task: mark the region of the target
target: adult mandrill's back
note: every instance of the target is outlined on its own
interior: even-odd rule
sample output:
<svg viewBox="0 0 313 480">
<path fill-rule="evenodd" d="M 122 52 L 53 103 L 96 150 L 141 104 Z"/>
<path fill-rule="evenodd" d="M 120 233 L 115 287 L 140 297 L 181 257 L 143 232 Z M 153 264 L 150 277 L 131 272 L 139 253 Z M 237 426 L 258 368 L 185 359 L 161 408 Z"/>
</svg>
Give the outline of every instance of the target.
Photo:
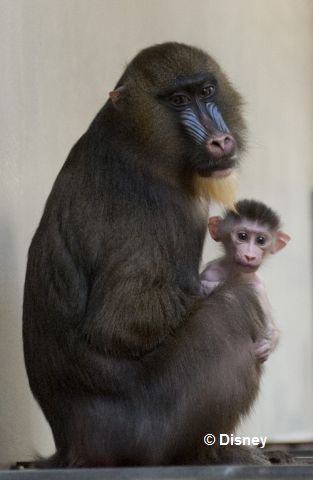
<svg viewBox="0 0 313 480">
<path fill-rule="evenodd" d="M 129 65 L 106 104 L 72 150 L 54 185 L 30 248 L 25 284 L 23 326 L 25 361 L 31 389 L 51 426 L 56 446 L 56 455 L 37 464 L 43 467 L 58 466 L 163 465 L 179 463 L 242 462 L 263 463 L 263 459 L 251 451 L 204 446 L 204 433 L 226 433 L 232 431 L 242 415 L 247 413 L 257 393 L 260 369 L 254 357 L 253 343 L 262 333 L 262 314 L 254 295 L 247 286 L 226 285 L 207 298 L 201 297 L 198 273 L 207 220 L 202 198 L 213 196 L 228 202 L 232 176 L 242 144 L 243 124 L 240 113 L 240 98 L 214 60 L 201 51 L 182 44 L 167 43 L 144 50 Z"/>
</svg>

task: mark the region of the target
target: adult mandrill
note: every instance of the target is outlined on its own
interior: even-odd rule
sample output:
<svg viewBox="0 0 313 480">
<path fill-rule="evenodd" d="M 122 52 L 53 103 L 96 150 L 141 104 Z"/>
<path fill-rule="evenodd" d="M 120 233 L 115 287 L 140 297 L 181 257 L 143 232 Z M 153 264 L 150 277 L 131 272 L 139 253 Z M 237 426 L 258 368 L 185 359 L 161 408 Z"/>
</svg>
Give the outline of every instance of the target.
<svg viewBox="0 0 313 480">
<path fill-rule="evenodd" d="M 25 285 L 23 327 L 25 360 L 31 388 L 51 427 L 56 445 L 56 453 L 52 458 L 38 462 L 41 467 L 59 467 L 228 463 L 267 463 L 257 452 L 236 447 L 206 446 L 203 441 L 204 434 L 232 433 L 241 417 L 248 412 L 257 394 L 261 367 L 254 355 L 254 342 L 263 336 L 263 315 L 256 298 L 247 285 L 233 285 L 227 283 L 207 298 L 200 295 L 199 265 L 207 224 L 207 213 L 202 199 L 213 197 L 229 205 L 232 201 L 232 173 L 243 145 L 243 123 L 240 111 L 241 100 L 215 61 L 201 50 L 177 43 L 166 43 L 143 50 L 131 62 L 105 105 L 73 148 L 54 185 L 30 248 Z"/>
</svg>

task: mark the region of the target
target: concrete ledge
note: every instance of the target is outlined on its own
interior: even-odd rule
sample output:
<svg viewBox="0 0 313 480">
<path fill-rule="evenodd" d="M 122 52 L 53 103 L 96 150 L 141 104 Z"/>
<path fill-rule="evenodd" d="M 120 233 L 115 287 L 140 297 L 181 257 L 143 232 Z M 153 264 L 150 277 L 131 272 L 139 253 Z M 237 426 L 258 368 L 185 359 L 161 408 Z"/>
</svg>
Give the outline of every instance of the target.
<svg viewBox="0 0 313 480">
<path fill-rule="evenodd" d="M 244 480 L 267 479 L 281 480 L 286 479 L 298 480 L 313 479 L 313 466 L 307 466 L 303 465 L 295 466 L 272 466 L 266 467 L 240 466 L 212 466 L 164 467 L 147 467 L 95 469 L 74 469 L 44 470 L 0 471 L 0 480 L 209 480 L 232 479 Z"/>
</svg>

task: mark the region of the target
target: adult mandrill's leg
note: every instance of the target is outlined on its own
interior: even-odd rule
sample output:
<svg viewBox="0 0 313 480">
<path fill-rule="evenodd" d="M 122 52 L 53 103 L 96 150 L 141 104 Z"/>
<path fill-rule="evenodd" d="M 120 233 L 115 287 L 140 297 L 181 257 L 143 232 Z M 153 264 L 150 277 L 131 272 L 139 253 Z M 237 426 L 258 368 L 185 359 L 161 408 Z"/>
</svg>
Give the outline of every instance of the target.
<svg viewBox="0 0 313 480">
<path fill-rule="evenodd" d="M 54 457 L 38 466 L 43 468 L 56 467 L 198 464 L 238 463 L 267 464 L 253 449 L 228 448 L 204 445 L 205 434 L 233 433 L 239 421 L 249 410 L 257 394 L 261 367 L 255 360 L 254 341 L 262 332 L 262 314 L 254 296 L 247 287 L 224 285 L 208 298 L 200 301 L 185 323 L 156 348 L 140 357 L 120 359 L 111 357 L 104 360 L 75 339 L 76 368 L 84 372 L 84 382 L 92 374 L 97 380 L 97 388 L 92 392 L 92 385 L 85 384 L 77 391 L 51 395 L 50 401 L 53 406 L 53 413 L 45 412 L 54 431 L 58 452 Z M 41 404 L 46 405 L 48 400 L 41 399 Z M 56 410 L 60 419 L 56 423 Z"/>
</svg>

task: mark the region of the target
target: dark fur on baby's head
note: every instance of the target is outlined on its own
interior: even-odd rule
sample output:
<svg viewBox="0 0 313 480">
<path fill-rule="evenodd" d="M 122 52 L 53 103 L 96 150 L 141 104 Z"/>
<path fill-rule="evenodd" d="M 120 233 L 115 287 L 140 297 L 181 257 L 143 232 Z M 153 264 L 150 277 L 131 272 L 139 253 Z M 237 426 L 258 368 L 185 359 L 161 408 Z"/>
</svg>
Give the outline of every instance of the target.
<svg viewBox="0 0 313 480">
<path fill-rule="evenodd" d="M 244 218 L 250 221 L 257 221 L 260 225 L 264 225 L 268 226 L 272 230 L 276 230 L 280 228 L 280 219 L 277 213 L 263 203 L 255 200 L 248 200 L 247 199 L 238 201 L 235 205 L 235 211 L 231 211 L 229 210 L 226 212 L 225 219 L 232 219 L 236 221 L 242 218 Z"/>
</svg>

